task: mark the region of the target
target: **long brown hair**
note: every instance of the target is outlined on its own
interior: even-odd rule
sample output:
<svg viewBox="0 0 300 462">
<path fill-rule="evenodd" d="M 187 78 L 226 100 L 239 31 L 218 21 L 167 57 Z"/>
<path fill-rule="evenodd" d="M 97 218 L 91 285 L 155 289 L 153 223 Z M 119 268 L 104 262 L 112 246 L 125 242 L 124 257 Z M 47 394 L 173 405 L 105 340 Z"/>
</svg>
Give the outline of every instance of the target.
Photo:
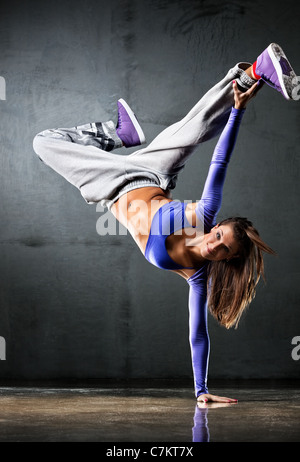
<svg viewBox="0 0 300 462">
<path fill-rule="evenodd" d="M 248 219 L 240 217 L 231 217 L 219 223 L 221 225 L 228 225 L 232 226 L 235 238 L 239 244 L 239 252 L 237 257 L 233 258 L 229 261 L 224 260 L 211 262 L 208 271 L 208 306 L 213 316 L 217 319 L 219 323 L 227 328 L 234 326 L 237 327 L 238 323 L 243 312 L 253 299 L 255 297 L 256 287 L 261 276 L 265 279 L 264 274 L 264 269 L 263 252 L 275 255 L 275 253 L 260 237 L 258 232 Z"/>
</svg>

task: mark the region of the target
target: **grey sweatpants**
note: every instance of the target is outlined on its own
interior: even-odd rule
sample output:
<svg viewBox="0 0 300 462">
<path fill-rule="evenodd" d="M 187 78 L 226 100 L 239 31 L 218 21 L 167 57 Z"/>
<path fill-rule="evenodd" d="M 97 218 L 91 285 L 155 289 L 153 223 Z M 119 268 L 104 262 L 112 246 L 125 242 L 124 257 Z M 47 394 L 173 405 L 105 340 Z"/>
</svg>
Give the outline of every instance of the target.
<svg viewBox="0 0 300 462">
<path fill-rule="evenodd" d="M 105 123 L 94 123 L 71 128 L 62 128 L 46 130 L 35 136 L 33 143 L 34 150 L 42 161 L 79 189 L 83 197 L 87 203 L 98 203 L 109 208 L 122 195 L 131 190 L 146 186 L 156 186 L 166 190 L 175 188 L 178 173 L 184 168 L 185 163 L 198 145 L 218 135 L 224 127 L 228 119 L 234 99 L 233 95 L 232 80 L 236 79 L 240 85 L 246 89 L 251 87 L 254 81 L 243 71 L 251 65 L 247 63 L 239 63 L 227 72 L 223 79 L 207 92 L 184 118 L 163 131 L 146 147 L 126 156 L 110 153 L 112 149 L 121 147 L 122 143 L 116 133 L 114 123 L 110 121 Z"/>
</svg>

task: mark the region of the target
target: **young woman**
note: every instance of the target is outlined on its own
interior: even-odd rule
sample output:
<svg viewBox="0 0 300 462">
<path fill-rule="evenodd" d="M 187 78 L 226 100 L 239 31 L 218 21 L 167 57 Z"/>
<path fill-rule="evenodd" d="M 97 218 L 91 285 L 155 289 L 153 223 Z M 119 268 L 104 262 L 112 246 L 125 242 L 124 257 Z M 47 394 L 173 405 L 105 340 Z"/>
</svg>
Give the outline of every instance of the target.
<svg viewBox="0 0 300 462">
<path fill-rule="evenodd" d="M 109 153 L 114 148 L 137 146 L 145 142 L 144 134 L 133 112 L 124 100 L 118 100 L 118 123 L 116 128 L 112 121 L 43 131 L 34 138 L 34 148 L 40 159 L 78 188 L 87 203 L 100 203 L 108 207 L 117 219 L 128 229 L 138 246 L 149 262 L 160 268 L 172 271 L 185 278 L 189 286 L 190 340 L 196 399 L 200 401 L 235 402 L 236 400 L 209 394 L 207 386 L 207 376 L 209 349 L 209 340 L 207 328 L 207 306 L 220 324 L 228 328 L 237 324 L 243 311 L 253 298 L 258 281 L 264 272 L 262 252 L 274 253 L 272 249 L 264 243 L 250 221 L 245 218 L 235 217 L 216 223 L 216 217 L 221 205 L 222 193 L 226 172 L 246 106 L 264 82 L 281 92 L 286 99 L 297 99 L 297 78 L 281 48 L 276 44 L 272 44 L 252 63 L 239 63 L 230 70 L 225 77 L 203 96 L 193 109 L 181 120 L 163 131 L 147 147 L 127 156 Z M 213 154 L 201 201 L 187 204 L 172 200 L 170 191 L 175 187 L 177 176 L 198 145 L 222 132 Z"/>
</svg>

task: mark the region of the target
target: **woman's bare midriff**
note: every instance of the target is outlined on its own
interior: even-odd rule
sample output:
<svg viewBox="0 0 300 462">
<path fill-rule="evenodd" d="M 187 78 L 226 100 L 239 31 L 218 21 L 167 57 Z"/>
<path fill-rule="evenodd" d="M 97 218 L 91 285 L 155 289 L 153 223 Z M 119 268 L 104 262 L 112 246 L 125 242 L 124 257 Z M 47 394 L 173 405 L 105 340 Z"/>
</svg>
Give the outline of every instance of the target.
<svg viewBox="0 0 300 462">
<path fill-rule="evenodd" d="M 144 254 L 150 231 L 152 220 L 158 209 L 164 205 L 164 204 L 173 200 L 169 193 L 157 187 L 143 187 L 130 191 L 122 196 L 118 201 L 113 204 L 111 211 L 116 218 L 122 225 L 126 227 L 143 253 Z"/>
<path fill-rule="evenodd" d="M 111 211 L 114 216 L 123 226 L 127 228 L 130 233 L 144 255 L 149 235 L 152 221 L 155 214 L 163 205 L 173 200 L 169 192 L 163 190 L 157 187 L 143 187 L 131 191 L 125 194 L 117 201 L 112 206 Z M 192 262 L 185 246 L 185 234 L 183 230 L 182 235 L 178 236 L 172 235 L 167 238 L 167 250 L 171 258 L 185 266 L 194 266 Z M 186 215 L 189 222 L 195 226 L 195 209 L 196 203 L 187 204 Z M 190 277 L 195 273 L 196 269 L 184 269 L 182 270 L 175 270 L 175 272 L 186 279 Z"/>
</svg>

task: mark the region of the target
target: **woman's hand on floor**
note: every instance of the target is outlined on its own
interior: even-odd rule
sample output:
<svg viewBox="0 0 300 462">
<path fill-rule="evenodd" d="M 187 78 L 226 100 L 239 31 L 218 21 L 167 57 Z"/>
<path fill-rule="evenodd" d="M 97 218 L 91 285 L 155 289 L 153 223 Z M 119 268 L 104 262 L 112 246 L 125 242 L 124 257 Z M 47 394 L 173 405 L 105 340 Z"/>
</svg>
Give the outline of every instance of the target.
<svg viewBox="0 0 300 462">
<path fill-rule="evenodd" d="M 197 397 L 197 402 L 207 403 L 208 402 L 228 403 L 237 403 L 238 401 L 237 399 L 233 399 L 225 397 L 221 397 L 216 395 L 208 394 L 203 394 Z"/>
</svg>

